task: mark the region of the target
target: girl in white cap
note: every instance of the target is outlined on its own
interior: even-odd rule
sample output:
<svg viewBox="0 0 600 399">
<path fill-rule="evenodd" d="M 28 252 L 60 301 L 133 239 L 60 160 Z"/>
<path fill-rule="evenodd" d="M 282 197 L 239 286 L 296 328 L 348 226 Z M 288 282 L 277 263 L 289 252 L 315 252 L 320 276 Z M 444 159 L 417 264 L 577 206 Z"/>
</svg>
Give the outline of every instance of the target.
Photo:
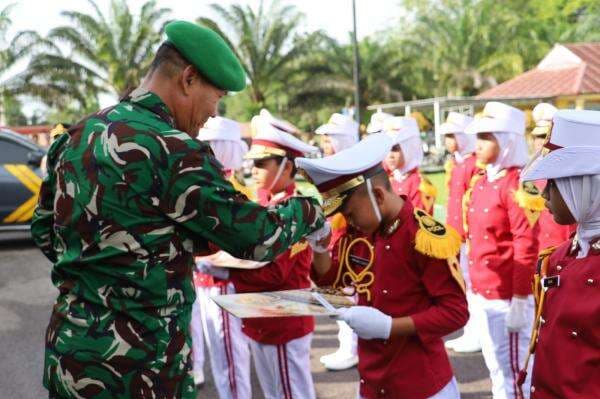
<svg viewBox="0 0 600 399">
<path fill-rule="evenodd" d="M 197 385 L 202 383 L 204 379 L 203 371 L 204 355 L 203 342 L 205 337 L 209 354 L 213 379 L 220 399 L 251 397 L 250 370 L 250 351 L 248 339 L 242 332 L 241 320 L 222 310 L 210 297 L 217 295 L 234 294 L 235 290 L 233 283 L 227 279 L 213 279 L 213 276 L 197 271 L 194 274 L 197 298 L 193 306 L 191 327 L 193 348 L 194 378 Z M 247 144 L 242 140 L 240 125 L 235 121 L 221 117 L 214 117 L 209 119 L 199 132 L 198 139 L 209 143 L 217 159 L 223 166 L 225 172 L 236 189 L 248 196 L 249 190 L 236 179 L 235 172 L 241 169 L 244 157 L 248 150 Z"/>
<path fill-rule="evenodd" d="M 423 146 L 417 122 L 413 117 L 393 117 L 385 119 L 383 123 L 383 129 L 385 133 L 391 136 L 394 141 L 394 145 L 383 163 L 384 168 L 388 174 L 393 189 L 396 194 L 406 196 L 413 206 L 423 210 L 432 216 L 436 194 L 436 190 L 432 183 L 420 173 L 419 168 L 423 159 Z"/>
<path fill-rule="evenodd" d="M 358 142 L 359 130 L 359 125 L 349 116 L 336 113 L 330 117 L 329 122 L 316 129 L 315 133 L 322 136 L 321 144 L 324 156 L 330 156 L 351 147 Z M 338 327 L 338 334 L 339 348 L 334 352 L 320 357 L 321 363 L 329 370 L 337 371 L 344 370 L 354 367 L 358 364 L 358 355 L 357 351 L 358 337 L 348 325 L 342 321 L 337 321 Z M 341 213 L 336 213 L 328 219 L 331 225 L 332 231 L 332 237 L 328 249 L 330 251 L 337 246 L 340 238 L 346 233 L 347 223 Z"/>
<path fill-rule="evenodd" d="M 490 373 L 494 399 L 528 398 L 528 390 L 521 391 L 516 384 L 519 369 L 523 365 L 534 312 L 531 285 L 538 248 L 538 230 L 537 219 L 540 213 L 531 206 L 539 203 L 539 194 L 533 183 L 523 187 L 519 185 L 519 173 L 528 160 L 527 144 L 525 140 L 525 114 L 520 110 L 502 103 L 490 102 L 485 105 L 483 113 L 467 127 L 467 134 L 477 134 L 476 155 L 479 161 L 487 165 L 484 171 L 473 181 L 465 203 L 469 270 L 474 304 L 473 311 L 480 312 L 481 324 L 479 333 L 483 356 Z"/>
<path fill-rule="evenodd" d="M 448 192 L 446 223 L 454 228 L 461 236 L 465 240 L 464 224 L 462 206 L 462 201 L 465 193 L 469 187 L 470 181 L 479 169 L 476 162 L 475 149 L 476 136 L 465 134 L 466 127 L 474 120 L 466 115 L 455 112 L 449 112 L 446 121 L 440 127 L 440 134 L 443 135 L 447 151 L 451 154 L 445 165 L 446 181 Z M 467 287 L 467 297 L 470 309 L 470 318 L 464 328 L 462 336 L 445 342 L 445 346 L 459 353 L 477 352 L 481 350 L 477 320 L 478 312 L 473 312 L 472 308 L 474 304 L 472 298 L 471 286 L 468 271 L 468 260 L 464 243 L 461 247 L 460 263 Z"/>
<path fill-rule="evenodd" d="M 591 399 L 600 397 L 600 261 L 600 161 L 600 111 L 561 110 L 554 115 L 550 135 L 538 157 L 523 172 L 522 177 L 524 181 L 548 180 L 543 194 L 548 208 L 559 225 L 577 224 L 576 233 L 572 239 L 541 253 L 534 284 L 537 307 L 535 328 L 532 335 L 530 352 L 535 351 L 531 389 L 531 397 L 536 399 L 563 398 Z"/>
</svg>

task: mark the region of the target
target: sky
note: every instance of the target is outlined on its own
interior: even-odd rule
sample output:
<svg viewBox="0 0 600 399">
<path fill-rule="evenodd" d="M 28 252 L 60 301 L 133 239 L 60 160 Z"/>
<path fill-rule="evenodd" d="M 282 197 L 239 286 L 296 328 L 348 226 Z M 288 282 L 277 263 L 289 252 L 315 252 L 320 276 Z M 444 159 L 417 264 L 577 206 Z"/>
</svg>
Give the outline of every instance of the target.
<svg viewBox="0 0 600 399">
<path fill-rule="evenodd" d="M 22 30 L 32 29 L 44 34 L 53 27 L 66 22 L 59 13 L 66 9 L 90 12 L 91 8 L 86 0 L 0 0 L 0 8 L 7 4 L 16 4 L 11 15 L 13 22 L 12 33 Z M 331 36 L 341 41 L 349 41 L 348 33 L 352 28 L 352 11 L 351 0 L 282 0 L 286 3 L 293 4 L 305 14 L 304 30 L 309 31 L 323 29 Z M 398 0 L 356 0 L 357 12 L 357 34 L 359 39 L 365 36 L 392 26 L 399 10 Z M 201 15 L 213 16 L 209 6 L 217 0 L 158 0 L 158 6 L 168 7 L 173 10 L 171 15 L 175 18 L 192 20 Z M 261 0 L 219 0 L 218 3 L 224 5 L 235 3 L 246 4 L 257 7 Z M 136 10 L 146 1 L 142 0 L 128 0 L 129 7 Z M 107 10 L 111 0 L 95 0 L 102 10 Z M 266 5 L 270 0 L 265 0 Z"/>
<path fill-rule="evenodd" d="M 7 36 L 8 41 L 20 30 L 34 30 L 44 35 L 51 29 L 68 21 L 59 14 L 64 10 L 75 10 L 88 13 L 94 13 L 87 0 L 0 0 L 0 10 L 8 4 L 14 4 L 11 14 L 12 25 Z M 285 3 L 295 5 L 305 16 L 301 29 L 308 32 L 321 29 L 339 41 L 346 43 L 350 41 L 349 33 L 352 29 L 352 0 L 281 0 Z M 391 28 L 397 20 L 400 11 L 399 0 L 356 0 L 357 16 L 357 35 L 359 40 L 369 35 Z M 172 10 L 170 18 L 193 20 L 199 16 L 215 17 L 209 5 L 216 2 L 222 5 L 237 4 L 246 4 L 257 8 L 261 0 L 157 0 L 158 7 L 167 7 Z M 126 0 L 131 10 L 138 11 L 146 0 Z M 30 116 L 41 105 L 34 102 L 24 105 L 24 112 Z M 109 9 L 110 0 L 95 0 L 104 13 Z M 9 71 L 8 76 L 18 72 L 27 66 L 24 60 Z M 102 95 L 100 99 L 101 106 L 108 106 L 115 100 L 110 97 Z M 271 0 L 264 0 L 266 5 Z"/>
</svg>

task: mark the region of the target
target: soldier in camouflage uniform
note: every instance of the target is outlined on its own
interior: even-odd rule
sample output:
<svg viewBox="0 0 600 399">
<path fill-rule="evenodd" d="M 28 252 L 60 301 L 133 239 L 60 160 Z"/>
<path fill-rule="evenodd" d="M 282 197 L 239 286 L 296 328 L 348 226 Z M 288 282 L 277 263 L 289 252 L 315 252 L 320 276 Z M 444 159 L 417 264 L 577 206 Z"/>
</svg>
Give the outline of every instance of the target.
<svg viewBox="0 0 600 399">
<path fill-rule="evenodd" d="M 219 98 L 230 90 L 241 90 L 245 84 L 245 77 L 238 61 L 222 39 L 210 30 L 180 20 L 166 26 L 168 41 L 161 46 L 142 85 L 116 105 L 93 114 L 74 126 L 51 146 L 48 156 L 48 175 L 43 184 L 31 229 L 35 242 L 53 263 L 52 280 L 59 291 L 46 334 L 44 382 L 52 398 L 196 398 L 191 368 L 189 323 L 195 295 L 192 280 L 193 255 L 208 249 L 209 241 L 238 257 L 269 261 L 323 224 L 321 211 L 312 199 L 294 198 L 279 207 L 263 208 L 237 193 L 224 176 L 208 145 L 193 138 L 209 116 L 214 115 Z"/>
</svg>

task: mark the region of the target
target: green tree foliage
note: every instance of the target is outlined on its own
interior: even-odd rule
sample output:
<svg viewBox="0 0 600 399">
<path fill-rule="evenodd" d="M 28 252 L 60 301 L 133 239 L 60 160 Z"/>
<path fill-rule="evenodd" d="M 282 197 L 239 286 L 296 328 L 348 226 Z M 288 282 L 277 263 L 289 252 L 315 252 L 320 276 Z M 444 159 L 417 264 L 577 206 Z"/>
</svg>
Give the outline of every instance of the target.
<svg viewBox="0 0 600 399">
<path fill-rule="evenodd" d="M 86 109 L 97 103 L 98 95 L 103 93 L 117 96 L 138 85 L 152 59 L 154 50 L 161 39 L 161 35 L 169 9 L 165 8 L 158 8 L 154 0 L 146 2 L 141 8 L 137 19 L 127 5 L 126 0 L 113 0 L 110 4 L 108 15 L 103 14 L 98 6 L 93 0 L 88 0 L 92 13 L 65 10 L 61 13 L 70 23 L 53 28 L 44 39 L 38 42 L 32 58 L 26 71 L 18 77 L 15 85 L 21 92 L 36 96 L 49 105 L 57 107 L 67 107 L 75 103 L 81 108 Z"/>
</svg>

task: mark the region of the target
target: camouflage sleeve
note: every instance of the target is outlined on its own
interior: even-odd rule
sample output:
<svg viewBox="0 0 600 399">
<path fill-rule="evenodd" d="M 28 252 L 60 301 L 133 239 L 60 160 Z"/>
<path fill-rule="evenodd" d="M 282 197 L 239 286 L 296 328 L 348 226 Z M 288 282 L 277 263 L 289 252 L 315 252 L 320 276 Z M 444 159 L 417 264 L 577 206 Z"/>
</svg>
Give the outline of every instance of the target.
<svg viewBox="0 0 600 399">
<path fill-rule="evenodd" d="M 209 147 L 194 140 L 193 144 L 188 142 L 187 148 L 182 151 L 180 143 L 175 153 L 169 154 L 169 170 L 164 179 L 163 194 L 159 206 L 167 216 L 184 227 L 195 235 L 208 240 L 237 257 L 258 260 L 272 260 L 306 235 L 323 225 L 324 218 L 316 199 L 298 197 L 292 198 L 280 206 L 265 208 L 249 200 L 234 189 L 230 182 L 225 179 L 222 173 L 222 168 L 210 151 Z M 171 147 L 167 139 L 167 148 Z"/>
<path fill-rule="evenodd" d="M 47 174 L 42 183 L 38 199 L 38 203 L 32 217 L 31 230 L 32 237 L 35 243 L 50 261 L 54 263 L 58 260 L 53 246 L 54 202 L 54 191 L 55 175 L 54 170 L 57 157 L 69 137 L 67 134 L 63 134 L 53 143 L 48 152 L 46 161 L 47 169 Z"/>
</svg>

